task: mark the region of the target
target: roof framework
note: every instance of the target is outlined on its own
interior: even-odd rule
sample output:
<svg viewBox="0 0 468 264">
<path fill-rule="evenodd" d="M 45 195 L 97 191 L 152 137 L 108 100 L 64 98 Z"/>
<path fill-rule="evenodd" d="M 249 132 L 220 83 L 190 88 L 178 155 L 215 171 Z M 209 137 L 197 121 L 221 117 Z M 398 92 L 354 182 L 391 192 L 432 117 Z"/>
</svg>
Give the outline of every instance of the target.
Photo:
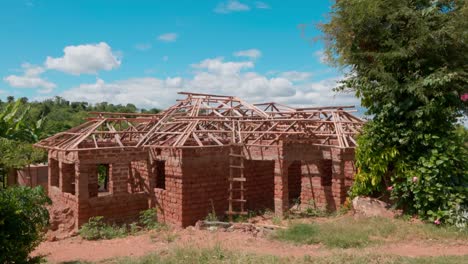
<svg viewBox="0 0 468 264">
<path fill-rule="evenodd" d="M 187 97 L 178 101 L 172 106 L 158 114 L 137 114 L 93 112 L 86 123 L 38 142 L 35 146 L 47 149 L 64 150 L 68 151 L 111 148 L 155 147 L 160 148 L 193 148 L 214 147 L 235 144 L 241 144 L 247 146 L 254 146 L 267 147 L 276 145 L 283 140 L 292 140 L 305 141 L 312 145 L 345 148 L 352 148 L 356 146 L 355 136 L 360 132 L 364 121 L 351 114 L 354 106 L 296 108 L 276 103 L 251 104 L 235 96 L 230 96 L 180 92 Z"/>
</svg>

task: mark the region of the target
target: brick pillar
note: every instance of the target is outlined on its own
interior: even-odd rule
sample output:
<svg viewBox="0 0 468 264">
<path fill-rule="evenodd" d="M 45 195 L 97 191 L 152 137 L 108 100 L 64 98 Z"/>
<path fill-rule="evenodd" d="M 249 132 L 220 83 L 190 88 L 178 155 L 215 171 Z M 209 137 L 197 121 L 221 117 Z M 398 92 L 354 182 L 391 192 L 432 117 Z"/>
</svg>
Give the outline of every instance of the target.
<svg viewBox="0 0 468 264">
<path fill-rule="evenodd" d="M 77 230 L 83 224 L 87 222 L 88 218 L 87 212 L 89 207 L 88 203 L 89 195 L 88 181 L 90 176 L 90 169 L 91 165 L 87 164 L 82 164 L 76 161 L 75 166 L 76 179 L 75 188 L 75 195 L 77 199 L 77 209 L 75 217 L 75 229 Z"/>
<path fill-rule="evenodd" d="M 87 201 L 89 197 L 88 178 L 89 180 L 90 174 L 90 170 L 87 168 L 91 166 L 83 164 L 82 166 L 78 161 L 75 165 L 76 180 L 75 189 L 75 194 L 77 198 L 78 202 L 83 201 Z"/>
<path fill-rule="evenodd" d="M 288 210 L 289 204 L 288 181 L 288 175 L 287 162 L 284 161 L 280 159 L 275 161 L 274 178 L 274 199 L 275 215 L 282 217 L 286 216 Z"/>
<path fill-rule="evenodd" d="M 58 166 L 59 173 L 58 174 L 59 189 L 63 192 L 63 183 L 64 185 L 63 178 L 63 162 L 61 161 L 59 161 Z"/>
<path fill-rule="evenodd" d="M 347 193 L 346 192 L 345 180 L 344 167 L 345 162 L 343 158 L 343 149 L 333 148 L 331 149 L 332 167 L 332 193 L 335 201 L 336 209 L 343 204 L 346 198 Z"/>
</svg>

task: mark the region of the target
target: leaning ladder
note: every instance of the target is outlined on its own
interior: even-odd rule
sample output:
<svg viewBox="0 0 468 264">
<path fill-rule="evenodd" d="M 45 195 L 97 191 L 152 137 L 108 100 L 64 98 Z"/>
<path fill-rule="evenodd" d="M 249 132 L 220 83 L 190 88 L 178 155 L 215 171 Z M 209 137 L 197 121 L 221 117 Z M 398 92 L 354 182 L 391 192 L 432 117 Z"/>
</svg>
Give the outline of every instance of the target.
<svg viewBox="0 0 468 264">
<path fill-rule="evenodd" d="M 244 184 L 246 180 L 244 173 L 244 161 L 245 157 L 243 154 L 242 145 L 231 145 L 230 149 L 229 160 L 229 184 L 228 195 L 229 193 L 228 201 L 229 205 L 227 213 L 230 222 L 234 221 L 233 220 L 233 215 L 247 215 L 247 212 L 245 210 L 245 202 L 246 204 L 245 193 L 246 189 L 244 188 Z"/>
</svg>

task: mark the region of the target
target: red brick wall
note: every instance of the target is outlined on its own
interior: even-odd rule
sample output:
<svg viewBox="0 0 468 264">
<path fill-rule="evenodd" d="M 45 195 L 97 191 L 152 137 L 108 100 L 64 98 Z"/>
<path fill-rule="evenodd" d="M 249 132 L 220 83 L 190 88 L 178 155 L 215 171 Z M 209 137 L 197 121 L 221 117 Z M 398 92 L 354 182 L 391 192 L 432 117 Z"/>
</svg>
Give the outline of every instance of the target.
<svg viewBox="0 0 468 264">
<path fill-rule="evenodd" d="M 274 206 L 274 161 L 267 160 L 263 161 L 259 160 L 244 160 L 246 183 L 245 181 L 244 187 L 247 189 L 245 193 L 247 202 L 246 203 L 246 209 L 251 210 L 272 209 Z"/>
<path fill-rule="evenodd" d="M 312 204 L 311 200 L 318 207 L 322 208 L 327 207 L 330 209 L 336 209 L 336 205 L 334 196 L 332 191 L 333 179 L 331 181 L 331 185 L 327 186 L 323 186 L 322 174 L 323 172 L 322 168 L 320 168 L 323 163 L 319 161 L 313 162 L 308 162 L 302 165 L 302 182 L 301 201 L 303 205 L 310 205 Z"/>
<path fill-rule="evenodd" d="M 173 224 L 178 226 L 182 226 L 182 215 L 183 211 L 182 206 L 182 173 L 181 160 L 182 150 L 176 150 L 170 151 L 168 150 L 163 150 L 160 157 L 153 157 L 159 159 L 164 160 L 165 184 L 165 189 L 154 188 L 155 199 L 153 201 L 154 207 L 156 207 L 158 211 L 158 217 L 160 221 Z M 163 164 L 153 159 L 151 163 L 152 176 L 154 179 L 158 168 L 158 164 Z"/>
<path fill-rule="evenodd" d="M 197 220 L 203 219 L 212 211 L 212 203 L 218 216 L 224 215 L 228 205 L 229 147 L 215 147 L 211 148 L 197 148 L 178 150 L 162 150 L 157 157 L 150 158 L 147 150 L 130 149 L 120 150 L 93 150 L 67 153 L 54 151 L 49 152 L 49 159 L 55 158 L 60 162 L 75 163 L 75 197 L 78 205 L 77 209 L 78 225 L 84 224 L 89 217 L 101 215 L 112 221 L 124 221 L 138 216 L 139 212 L 153 206 L 158 208 L 158 216 L 161 220 L 181 226 L 193 225 Z M 344 200 L 354 174 L 353 160 L 355 152 L 336 149 L 325 149 L 304 144 L 288 143 L 277 148 L 251 148 L 247 155 L 248 160 L 244 160 L 246 183 L 246 208 L 250 210 L 275 207 L 275 211 L 287 209 L 289 200 L 300 195 L 303 203 L 311 199 L 315 200 L 317 204 L 337 208 Z M 109 183 L 110 195 L 98 197 L 97 186 L 97 164 L 109 164 L 111 177 Z M 318 161 L 324 159 L 332 159 L 332 186 L 322 186 L 320 165 Z M 165 189 L 156 188 L 156 172 L 162 169 L 161 164 L 164 164 L 165 182 Z M 52 199 L 61 202 L 69 196 L 59 195 L 55 191 Z M 58 170 L 52 161 L 50 168 L 52 174 Z"/>
<path fill-rule="evenodd" d="M 152 175 L 151 166 L 148 160 L 142 160 L 138 161 L 134 161 L 130 162 L 130 168 L 128 182 L 128 193 L 149 192 L 147 185 L 151 189 L 154 184 L 154 175 Z"/>
<path fill-rule="evenodd" d="M 182 190 L 183 203 L 182 226 L 192 225 L 197 221 L 205 218 L 212 210 L 213 204 L 217 216 L 223 216 L 228 208 L 228 188 L 229 166 L 229 147 L 216 147 L 218 148 L 195 149 L 183 149 L 182 167 L 183 175 L 182 180 L 183 192 Z M 244 160 L 244 176 L 247 178 L 243 188 L 246 188 L 245 197 L 247 201 L 245 209 L 254 210 L 268 208 L 273 208 L 274 172 L 274 161 Z"/>
<path fill-rule="evenodd" d="M 21 186 L 42 186 L 47 193 L 48 186 L 48 165 L 38 164 L 36 165 L 31 165 L 28 169 L 28 167 L 16 171 L 15 174 L 16 179 L 8 184 L 14 185 L 15 183 Z"/>
<path fill-rule="evenodd" d="M 102 149 L 67 153 L 56 151 L 49 152 L 49 159 L 54 158 L 58 160 L 59 168 L 52 162 L 49 170 L 53 174 L 59 171 L 61 189 L 54 187 L 49 193 L 54 204 L 60 205 L 67 201 L 72 197 L 76 202 L 76 215 L 78 227 L 87 222 L 90 217 L 95 216 L 104 216 L 106 220 L 114 222 L 121 222 L 138 218 L 139 212 L 148 208 L 148 199 L 151 197 L 148 192 L 144 192 L 132 193 L 129 187 L 131 180 L 130 168 L 132 163 L 140 173 L 149 170 L 144 168 L 144 164 L 148 159 L 148 154 L 147 150 L 130 149 L 106 150 Z M 97 185 L 97 166 L 100 164 L 109 164 L 109 194 L 105 196 L 98 196 Z M 152 190 L 147 185 L 150 180 L 144 179 L 144 190 Z M 75 176 L 75 180 L 74 190 L 71 190 L 71 182 Z"/>
<path fill-rule="evenodd" d="M 87 222 L 90 217 L 97 216 L 103 216 L 106 221 L 118 223 L 130 222 L 137 219 L 141 211 L 148 209 L 148 196 L 144 193 L 137 193 L 135 194 L 126 194 L 110 195 L 90 198 L 86 201 L 79 201 L 79 207 L 78 222 L 80 225 Z"/>
<path fill-rule="evenodd" d="M 136 219 L 140 211 L 148 209 L 148 200 L 151 196 L 146 192 L 133 193 L 129 191 L 129 185 L 132 180 L 130 170 L 132 162 L 137 168 L 140 174 L 148 169 L 144 169 L 144 161 L 148 161 L 148 153 L 146 150 L 130 149 L 121 150 L 121 149 L 104 150 L 98 150 L 82 151 L 78 153 L 79 163 L 79 178 L 83 180 L 87 180 L 87 189 L 82 186 L 79 192 L 88 192 L 88 197 L 83 194 L 83 199 L 79 199 L 79 224 L 86 222 L 89 217 L 96 216 L 103 216 L 108 220 L 114 222 L 122 222 Z M 109 185 L 108 183 L 109 194 L 104 196 L 96 196 L 97 184 L 97 166 L 100 164 L 109 164 Z M 148 190 L 151 188 L 145 184 L 142 188 Z"/>
<path fill-rule="evenodd" d="M 182 168 L 183 175 L 182 180 L 182 205 L 183 209 L 182 222 L 183 226 L 193 225 L 198 220 L 204 219 L 212 210 L 212 203 L 217 215 L 223 215 L 228 207 L 227 197 L 229 170 L 229 147 L 212 147 L 214 148 L 194 149 L 183 149 Z"/>
<path fill-rule="evenodd" d="M 331 158 L 331 169 L 328 159 L 304 162 L 302 166 L 302 181 L 301 202 L 306 205 L 311 199 L 319 207 L 323 208 L 326 207 L 331 210 L 336 210 L 343 204 L 347 196 L 347 192 L 352 184 L 355 172 L 354 165 L 354 150 L 346 150 L 332 149 L 330 155 L 324 155 L 325 158 Z M 325 176 L 330 174 L 330 168 L 331 170 L 331 183 L 323 178 Z"/>
<path fill-rule="evenodd" d="M 287 172 L 288 179 L 288 183 L 289 203 L 293 203 L 296 199 L 300 198 L 301 190 L 301 161 L 293 161 L 289 166 Z"/>
</svg>

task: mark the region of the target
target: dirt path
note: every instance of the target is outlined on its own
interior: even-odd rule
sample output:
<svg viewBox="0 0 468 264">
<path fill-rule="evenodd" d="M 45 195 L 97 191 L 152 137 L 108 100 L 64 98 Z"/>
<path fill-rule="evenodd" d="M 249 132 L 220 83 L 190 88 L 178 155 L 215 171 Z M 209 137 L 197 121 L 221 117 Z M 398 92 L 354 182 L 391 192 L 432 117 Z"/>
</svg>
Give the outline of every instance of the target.
<svg viewBox="0 0 468 264">
<path fill-rule="evenodd" d="M 91 261 L 98 261 L 118 257 L 128 256 L 132 257 L 141 256 L 154 252 L 161 252 L 180 247 L 208 248 L 218 246 L 229 250 L 260 254 L 294 257 L 301 257 L 305 255 L 316 256 L 327 256 L 337 250 L 330 250 L 318 245 L 308 245 L 298 246 L 271 240 L 263 237 L 255 237 L 248 233 L 238 232 L 225 232 L 219 231 L 213 232 L 187 229 L 157 233 L 149 233 L 112 240 L 88 241 L 76 237 L 54 242 L 44 242 L 35 250 L 34 255 L 44 255 L 48 261 L 55 263 L 80 260 Z M 412 257 L 425 256 L 456 255 L 468 255 L 468 241 L 451 242 L 447 244 L 440 242 L 403 241 L 398 243 L 386 244 L 381 246 L 362 249 L 348 249 L 343 251 L 352 254 L 389 254 Z"/>
</svg>

